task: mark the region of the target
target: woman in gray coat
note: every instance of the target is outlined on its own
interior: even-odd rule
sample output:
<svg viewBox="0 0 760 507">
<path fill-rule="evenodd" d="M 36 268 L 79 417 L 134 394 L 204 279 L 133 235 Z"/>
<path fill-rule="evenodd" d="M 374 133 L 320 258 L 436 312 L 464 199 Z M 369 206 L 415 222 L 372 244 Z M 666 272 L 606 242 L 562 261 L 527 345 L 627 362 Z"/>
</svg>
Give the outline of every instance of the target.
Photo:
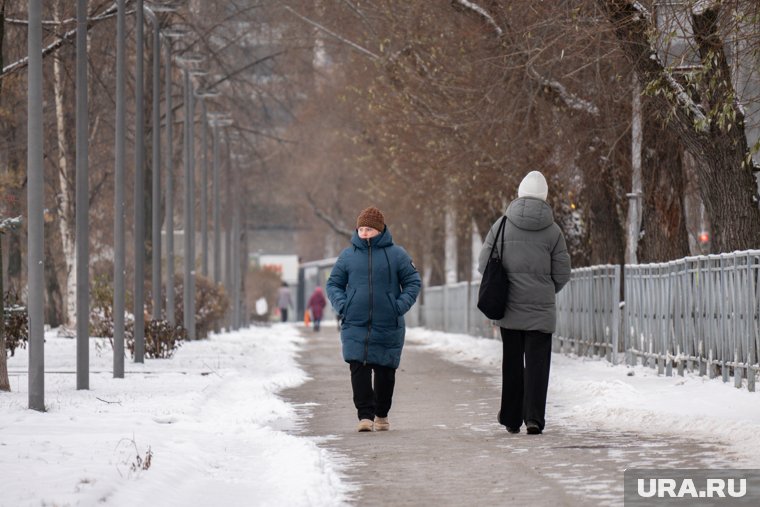
<svg viewBox="0 0 760 507">
<path fill-rule="evenodd" d="M 498 421 L 511 433 L 518 433 L 524 421 L 528 434 L 541 434 L 545 425 L 545 410 L 551 355 L 551 343 L 556 321 L 555 295 L 569 280 L 571 271 L 570 260 L 562 232 L 553 219 L 552 209 L 546 202 L 548 187 L 544 177 L 539 171 L 532 171 L 521 181 L 517 197 L 507 209 L 504 233 L 504 251 L 501 252 L 501 240 L 496 244 L 509 278 L 508 300 L 504 317 L 495 323 L 500 326 L 503 343 L 502 394 Z M 479 272 L 484 272 L 502 217 L 491 227 L 479 256 Z"/>
</svg>

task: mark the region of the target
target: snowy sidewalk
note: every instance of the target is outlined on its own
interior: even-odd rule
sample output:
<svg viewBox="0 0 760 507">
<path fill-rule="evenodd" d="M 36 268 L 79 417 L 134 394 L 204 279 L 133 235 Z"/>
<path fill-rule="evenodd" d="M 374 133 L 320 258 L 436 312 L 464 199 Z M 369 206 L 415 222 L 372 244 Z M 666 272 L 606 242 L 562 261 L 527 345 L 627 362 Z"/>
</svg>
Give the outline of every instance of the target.
<svg viewBox="0 0 760 507">
<path fill-rule="evenodd" d="M 629 467 L 666 468 L 738 468 L 740 462 L 750 466 L 751 452 L 743 456 L 732 447 L 715 443 L 721 441 L 721 434 L 690 436 L 689 425 L 710 424 L 711 419 L 696 419 L 685 409 L 683 426 L 674 428 L 685 436 L 660 431 L 663 424 L 674 420 L 666 410 L 662 421 L 657 420 L 659 400 L 650 399 L 651 410 L 641 408 L 631 401 L 637 396 L 659 398 L 675 382 L 687 383 L 685 379 L 650 378 L 644 368 L 637 369 L 633 380 L 646 387 L 641 391 L 613 377 L 627 378 L 625 367 L 611 367 L 602 362 L 554 356 L 546 432 L 538 436 L 508 434 L 495 420 L 499 402 L 500 342 L 415 329 L 408 331 L 406 345 L 397 378 L 390 432 L 356 433 L 348 366 L 341 360 L 338 334 L 333 326 L 318 334 L 303 330 L 308 340 L 297 360 L 313 380 L 283 392 L 286 399 L 301 404 L 304 423 L 299 434 L 327 438 L 322 445 L 344 457 L 347 480 L 359 487 L 350 500 L 355 505 L 622 505 L 623 471 Z M 754 414 L 760 398 L 757 393 L 741 393 L 717 382 L 691 381 L 701 391 L 683 390 L 684 395 L 693 397 L 695 392 L 707 393 L 703 400 L 687 399 L 670 412 L 702 404 L 710 410 L 737 397 L 755 404 L 744 412 Z M 716 426 L 731 427 L 731 422 L 717 414 Z M 747 433 L 757 432 L 757 423 L 748 423 Z M 609 400 L 618 397 L 621 406 Z M 441 359 L 442 354 L 458 363 Z"/>
</svg>

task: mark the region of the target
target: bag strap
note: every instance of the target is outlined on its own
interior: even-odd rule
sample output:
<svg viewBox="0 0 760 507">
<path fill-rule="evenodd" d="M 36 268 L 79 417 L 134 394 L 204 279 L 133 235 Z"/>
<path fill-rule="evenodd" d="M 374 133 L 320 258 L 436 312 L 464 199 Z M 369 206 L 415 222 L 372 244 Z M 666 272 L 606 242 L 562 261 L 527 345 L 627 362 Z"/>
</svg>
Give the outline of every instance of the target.
<svg viewBox="0 0 760 507">
<path fill-rule="evenodd" d="M 504 244 L 504 235 L 503 231 L 505 226 L 506 217 L 505 215 L 502 219 L 493 242 L 491 251 L 489 255 L 489 258 L 493 257 L 493 253 L 500 235 L 501 235 L 501 250 L 497 250 L 497 258 L 501 261 L 501 256 L 500 252 L 504 253 L 503 252 Z"/>
</svg>

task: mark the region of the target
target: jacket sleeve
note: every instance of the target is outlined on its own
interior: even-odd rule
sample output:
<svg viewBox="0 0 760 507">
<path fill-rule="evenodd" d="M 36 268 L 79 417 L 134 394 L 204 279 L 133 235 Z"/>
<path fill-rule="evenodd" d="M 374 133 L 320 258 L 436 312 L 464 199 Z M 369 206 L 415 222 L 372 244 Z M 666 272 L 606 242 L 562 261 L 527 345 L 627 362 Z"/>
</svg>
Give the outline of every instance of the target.
<svg viewBox="0 0 760 507">
<path fill-rule="evenodd" d="M 478 271 L 483 274 L 489 259 L 490 253 L 493 246 L 494 237 L 496 233 L 495 228 L 499 221 L 498 221 L 493 225 L 492 225 L 486 237 L 483 245 L 479 254 L 478 261 Z"/>
<path fill-rule="evenodd" d="M 399 247 L 399 257 L 400 261 L 397 271 L 399 281 L 402 291 L 397 301 L 397 309 L 400 315 L 404 315 L 415 303 L 422 285 L 421 278 L 409 255 L 404 249 Z"/>
<path fill-rule="evenodd" d="M 345 265 L 344 255 L 340 255 L 333 268 L 326 284 L 327 295 L 334 310 L 339 316 L 343 316 L 343 312 L 346 300 L 346 289 L 348 281 L 348 274 Z"/>
<path fill-rule="evenodd" d="M 552 251 L 551 258 L 551 274 L 555 287 L 555 293 L 559 292 L 569 280 L 571 275 L 571 266 L 570 257 L 566 247 L 566 243 L 561 231 L 558 231 L 558 239 Z"/>
</svg>

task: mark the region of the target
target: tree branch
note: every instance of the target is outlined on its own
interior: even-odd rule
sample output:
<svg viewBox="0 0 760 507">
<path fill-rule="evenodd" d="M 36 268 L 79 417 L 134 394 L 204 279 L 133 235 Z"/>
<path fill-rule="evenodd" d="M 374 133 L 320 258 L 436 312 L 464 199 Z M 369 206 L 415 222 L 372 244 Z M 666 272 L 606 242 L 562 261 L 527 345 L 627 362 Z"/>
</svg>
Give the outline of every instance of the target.
<svg viewBox="0 0 760 507">
<path fill-rule="evenodd" d="M 332 218 L 325 213 L 317 206 L 311 193 L 307 191 L 306 193 L 306 197 L 314 212 L 315 216 L 323 221 L 335 232 L 349 239 L 353 236 L 353 230 L 350 230 L 339 224 Z"/>
<path fill-rule="evenodd" d="M 368 56 L 374 60 L 380 59 L 380 56 L 361 46 L 333 32 L 322 25 L 301 15 L 288 6 L 283 6 L 286 10 L 295 16 L 342 42 L 348 45 L 358 51 Z"/>
<path fill-rule="evenodd" d="M 595 117 L 599 116 L 599 108 L 591 102 L 581 98 L 569 91 L 564 85 L 557 81 L 542 75 L 533 67 L 529 61 L 525 61 L 525 66 L 529 77 L 540 86 L 543 93 L 553 98 L 561 103 L 570 110 L 587 114 Z M 506 35 L 506 31 L 500 27 L 492 15 L 484 8 L 474 2 L 467 0 L 452 0 L 452 6 L 458 6 L 476 15 L 484 20 L 488 25 L 492 27 L 497 38 L 501 38 Z"/>
<path fill-rule="evenodd" d="M 74 38 L 77 32 L 76 27 L 66 32 L 53 42 L 43 49 L 42 54 L 43 58 L 58 50 L 65 43 Z M 0 80 L 7 76 L 27 67 L 28 63 L 28 56 L 10 64 L 2 69 L 0 73 Z M 108 19 L 116 14 L 118 6 L 114 4 L 101 14 L 91 18 L 88 23 L 88 30 L 96 23 Z"/>
<path fill-rule="evenodd" d="M 684 123 L 690 123 L 693 129 L 700 133 L 706 133 L 708 128 L 708 122 L 704 111 L 700 105 L 694 101 L 686 90 L 675 78 L 670 71 L 666 68 L 648 37 L 653 25 L 652 15 L 646 8 L 637 1 L 625 0 L 598 0 L 599 5 L 606 13 L 613 26 L 623 51 L 633 63 L 636 70 L 642 78 L 642 82 L 660 82 L 667 92 L 672 96 L 676 103 L 676 113 Z"/>
</svg>

